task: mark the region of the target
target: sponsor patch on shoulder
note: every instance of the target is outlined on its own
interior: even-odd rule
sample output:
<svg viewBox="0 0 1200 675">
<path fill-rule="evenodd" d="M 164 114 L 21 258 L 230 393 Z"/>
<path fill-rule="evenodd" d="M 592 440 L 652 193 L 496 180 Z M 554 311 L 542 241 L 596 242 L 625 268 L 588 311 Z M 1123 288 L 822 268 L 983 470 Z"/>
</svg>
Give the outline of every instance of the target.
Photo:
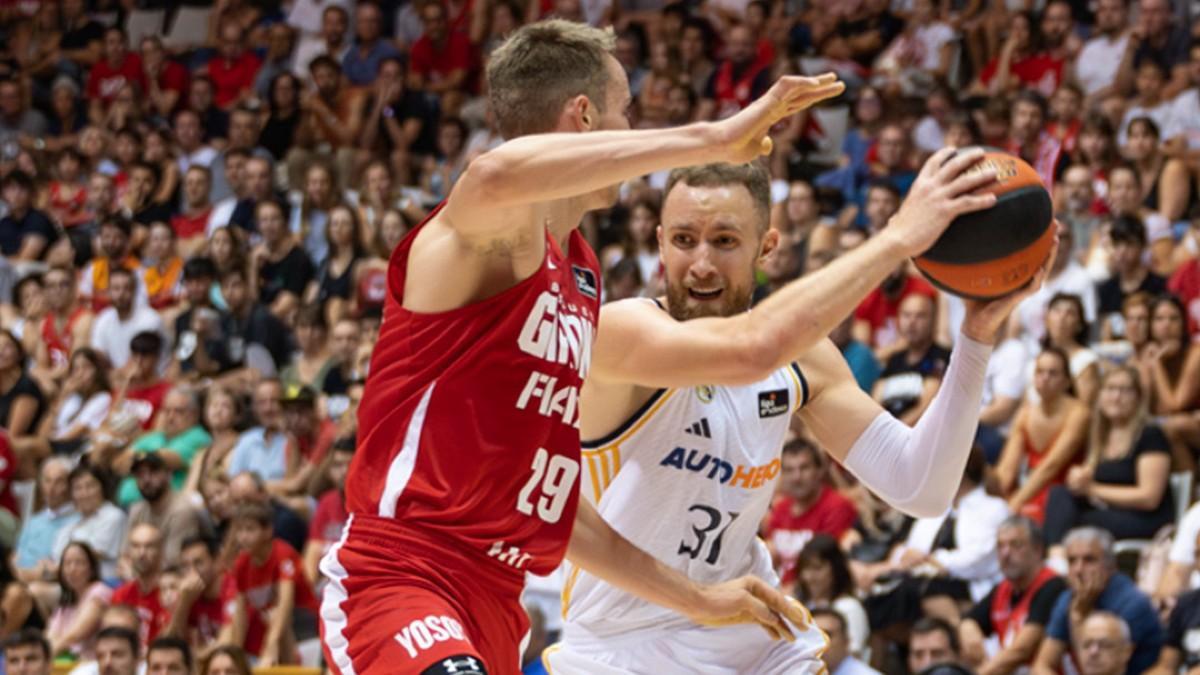
<svg viewBox="0 0 1200 675">
<path fill-rule="evenodd" d="M 594 299 L 598 299 L 598 285 L 596 275 L 593 271 L 587 268 L 575 265 L 572 265 L 572 271 L 578 290 L 584 295 Z"/>
<path fill-rule="evenodd" d="M 758 417 L 763 418 L 776 416 L 784 414 L 789 411 L 789 395 L 787 389 L 778 389 L 758 393 Z"/>
</svg>

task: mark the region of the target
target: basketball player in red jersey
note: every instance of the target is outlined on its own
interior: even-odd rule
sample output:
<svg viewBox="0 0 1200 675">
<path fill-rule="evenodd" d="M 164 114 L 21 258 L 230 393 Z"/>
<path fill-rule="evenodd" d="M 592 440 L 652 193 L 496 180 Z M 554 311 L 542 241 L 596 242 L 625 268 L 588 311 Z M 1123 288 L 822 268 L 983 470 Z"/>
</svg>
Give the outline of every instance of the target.
<svg viewBox="0 0 1200 675">
<path fill-rule="evenodd" d="M 359 447 L 345 487 L 350 517 L 342 539 L 321 562 L 328 583 L 320 610 L 327 661 L 339 673 L 516 673 L 528 626 L 519 601 L 525 572 L 544 574 L 556 568 L 565 554 L 615 585 L 705 624 L 757 622 L 776 637 L 791 637 L 783 619 L 802 624 L 802 612 L 758 579 L 744 578 L 712 586 L 697 585 L 622 539 L 587 505 L 579 511 L 579 389 L 586 375 L 599 307 L 600 278 L 596 258 L 576 229 L 585 211 L 611 206 L 620 181 L 655 171 L 707 161 L 746 162 L 771 149 L 767 133 L 774 123 L 844 90 L 834 76 L 781 78 L 764 97 L 727 121 L 668 130 L 629 131 L 625 112 L 631 101 L 625 74 L 611 53 L 612 34 L 570 22 L 550 21 L 523 27 L 491 56 L 487 74 L 493 114 L 508 143 L 472 162 L 445 203 L 397 247 L 390 262 L 385 316 L 359 413 Z M 800 350 L 822 338 L 837 319 L 817 321 L 800 302 L 772 311 L 762 331 Z M 822 303 L 835 314 L 854 303 Z M 743 350 L 729 358 L 760 358 Z"/>
</svg>

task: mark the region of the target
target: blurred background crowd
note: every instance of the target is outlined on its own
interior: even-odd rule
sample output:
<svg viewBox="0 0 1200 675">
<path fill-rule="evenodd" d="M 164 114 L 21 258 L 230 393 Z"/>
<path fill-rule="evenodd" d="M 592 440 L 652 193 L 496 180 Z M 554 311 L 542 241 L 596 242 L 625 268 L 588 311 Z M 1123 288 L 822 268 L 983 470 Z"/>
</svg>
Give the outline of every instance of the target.
<svg viewBox="0 0 1200 675">
<path fill-rule="evenodd" d="M 990 144 L 1026 158 L 1052 189 L 1061 245 L 1045 287 L 1019 307 L 991 357 L 977 442 L 951 513 L 914 521 L 888 508 L 829 460 L 799 426 L 785 450 L 776 504 L 761 528 L 787 590 L 803 601 L 832 642 L 824 657 L 831 673 L 979 672 L 1200 674 L 1200 505 L 1193 505 L 1200 422 L 1200 164 L 1200 6 L 1178 0 L 388 0 L 1 0 L 0 5 L 0 428 L 0 639 L 8 673 L 82 672 L 243 673 L 253 664 L 320 663 L 314 616 L 322 580 L 318 562 L 346 522 L 341 487 L 354 452 L 355 414 L 381 320 L 389 252 L 449 191 L 471 160 L 502 142 L 488 109 L 483 71 L 492 50 L 517 26 L 550 16 L 612 27 L 634 98 L 632 126 L 650 129 L 724 118 L 752 102 L 781 74 L 836 72 L 850 85 L 842 97 L 774 128 L 772 224 L 784 241 L 759 272 L 758 297 L 835 259 L 887 226 L 925 157 L 944 145 Z M 964 312 L 962 301 L 939 292 L 906 264 L 893 272 L 832 335 L 860 385 L 897 417 L 914 423 L 936 393 Z M 601 257 L 606 301 L 663 292 L 656 237 L 665 173 L 623 184 L 618 205 L 586 216 L 583 229 Z M 528 607 L 535 627 L 525 672 L 542 672 L 536 656 L 561 630 L 558 575 L 530 580 Z"/>
</svg>

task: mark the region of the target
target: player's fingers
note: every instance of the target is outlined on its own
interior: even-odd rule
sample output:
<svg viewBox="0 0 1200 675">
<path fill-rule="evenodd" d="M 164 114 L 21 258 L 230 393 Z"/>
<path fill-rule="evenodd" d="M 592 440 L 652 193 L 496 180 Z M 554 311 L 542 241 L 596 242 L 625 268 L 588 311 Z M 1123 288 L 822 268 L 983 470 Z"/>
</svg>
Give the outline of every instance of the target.
<svg viewBox="0 0 1200 675">
<path fill-rule="evenodd" d="M 825 100 L 833 98 L 843 93 L 845 89 L 845 85 L 839 82 L 834 84 L 820 87 L 809 91 L 805 91 L 794 97 L 788 99 L 788 107 L 791 112 L 797 112 Z"/>
<path fill-rule="evenodd" d="M 753 594 L 769 606 L 773 612 L 789 621 L 792 625 L 803 628 L 807 627 L 809 622 L 808 617 L 802 605 L 793 599 L 786 596 L 760 579 L 755 578 L 750 587 Z"/>
<path fill-rule="evenodd" d="M 969 168 L 978 162 L 985 155 L 982 148 L 974 147 L 957 151 L 954 155 L 944 162 L 937 170 L 937 177 L 947 184 L 952 181 Z"/>
<path fill-rule="evenodd" d="M 956 196 L 972 192 L 978 189 L 995 183 L 997 174 L 995 168 L 987 167 L 980 170 L 969 170 L 959 175 L 948 184 L 946 189 L 949 196 Z"/>
<path fill-rule="evenodd" d="M 950 204 L 950 212 L 956 216 L 989 208 L 995 204 L 996 200 L 996 195 L 989 193 L 983 194 L 968 194 L 962 195 L 954 199 Z"/>
<path fill-rule="evenodd" d="M 773 611 L 760 599 L 752 594 L 747 594 L 747 604 L 751 615 L 755 621 L 768 630 L 772 635 L 774 639 L 794 641 L 794 637 L 780 616 Z"/>
<path fill-rule="evenodd" d="M 952 157 L 956 151 L 956 147 L 948 146 L 937 151 L 928 158 L 920 170 L 918 178 L 925 177 L 927 178 L 935 174 L 938 169 L 943 166 L 948 159 Z"/>
</svg>

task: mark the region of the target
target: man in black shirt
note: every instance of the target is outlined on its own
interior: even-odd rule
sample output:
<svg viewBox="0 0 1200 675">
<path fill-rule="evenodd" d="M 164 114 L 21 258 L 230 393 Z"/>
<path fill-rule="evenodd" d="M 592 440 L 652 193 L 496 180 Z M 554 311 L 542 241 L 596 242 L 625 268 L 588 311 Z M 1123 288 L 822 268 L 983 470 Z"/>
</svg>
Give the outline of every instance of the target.
<svg viewBox="0 0 1200 675">
<path fill-rule="evenodd" d="M 1167 291 L 1166 279 L 1150 271 L 1144 261 L 1144 254 L 1147 244 L 1147 231 L 1141 220 L 1135 216 L 1116 216 L 1109 225 L 1109 237 L 1112 245 L 1111 264 L 1113 272 L 1111 277 L 1097 285 L 1098 313 L 1102 320 L 1102 338 L 1121 337 L 1124 333 L 1123 321 L 1120 315 L 1125 298 L 1136 292 L 1145 292 L 1154 297 Z"/>
<path fill-rule="evenodd" d="M 211 288 L 218 274 L 215 265 L 208 257 L 195 257 L 186 262 L 183 269 L 183 280 L 188 309 L 176 317 L 174 324 L 175 343 L 174 348 L 175 366 L 180 374 L 197 374 L 210 377 L 227 373 L 240 365 L 230 354 L 229 343 L 236 327 L 232 316 L 227 312 L 218 309 L 211 304 Z"/>
<path fill-rule="evenodd" d="M 900 303 L 897 320 L 902 348 L 887 359 L 885 367 L 874 388 L 873 397 L 893 415 L 907 424 L 915 424 L 936 394 L 950 357 L 950 352 L 933 341 L 935 304 L 929 296 L 913 292 Z"/>
<path fill-rule="evenodd" d="M 287 363 L 294 348 L 293 336 L 287 326 L 269 312 L 267 308 L 256 302 L 251 294 L 246 273 L 242 268 L 234 268 L 225 272 L 221 278 L 221 291 L 228 307 L 231 319 L 228 344 L 229 356 L 233 363 L 258 371 L 263 377 L 272 377 Z"/>
<path fill-rule="evenodd" d="M 0 253 L 16 261 L 34 261 L 43 259 L 46 251 L 58 236 L 56 229 L 47 215 L 32 207 L 34 184 L 32 178 L 21 170 L 14 170 L 0 184 L 3 198 L 8 207 L 8 213 L 0 221 Z"/>
<path fill-rule="evenodd" d="M 1057 599 L 1066 588 L 1065 582 L 1044 565 L 1044 541 L 1040 528 L 1027 517 L 1015 516 L 1003 522 L 997 533 L 997 555 L 1004 579 L 964 617 L 959 628 L 964 658 L 971 666 L 990 673 L 1013 673 L 1032 662 Z M 997 634 L 1001 650 L 988 659 L 984 650 L 984 638 Z"/>
</svg>

